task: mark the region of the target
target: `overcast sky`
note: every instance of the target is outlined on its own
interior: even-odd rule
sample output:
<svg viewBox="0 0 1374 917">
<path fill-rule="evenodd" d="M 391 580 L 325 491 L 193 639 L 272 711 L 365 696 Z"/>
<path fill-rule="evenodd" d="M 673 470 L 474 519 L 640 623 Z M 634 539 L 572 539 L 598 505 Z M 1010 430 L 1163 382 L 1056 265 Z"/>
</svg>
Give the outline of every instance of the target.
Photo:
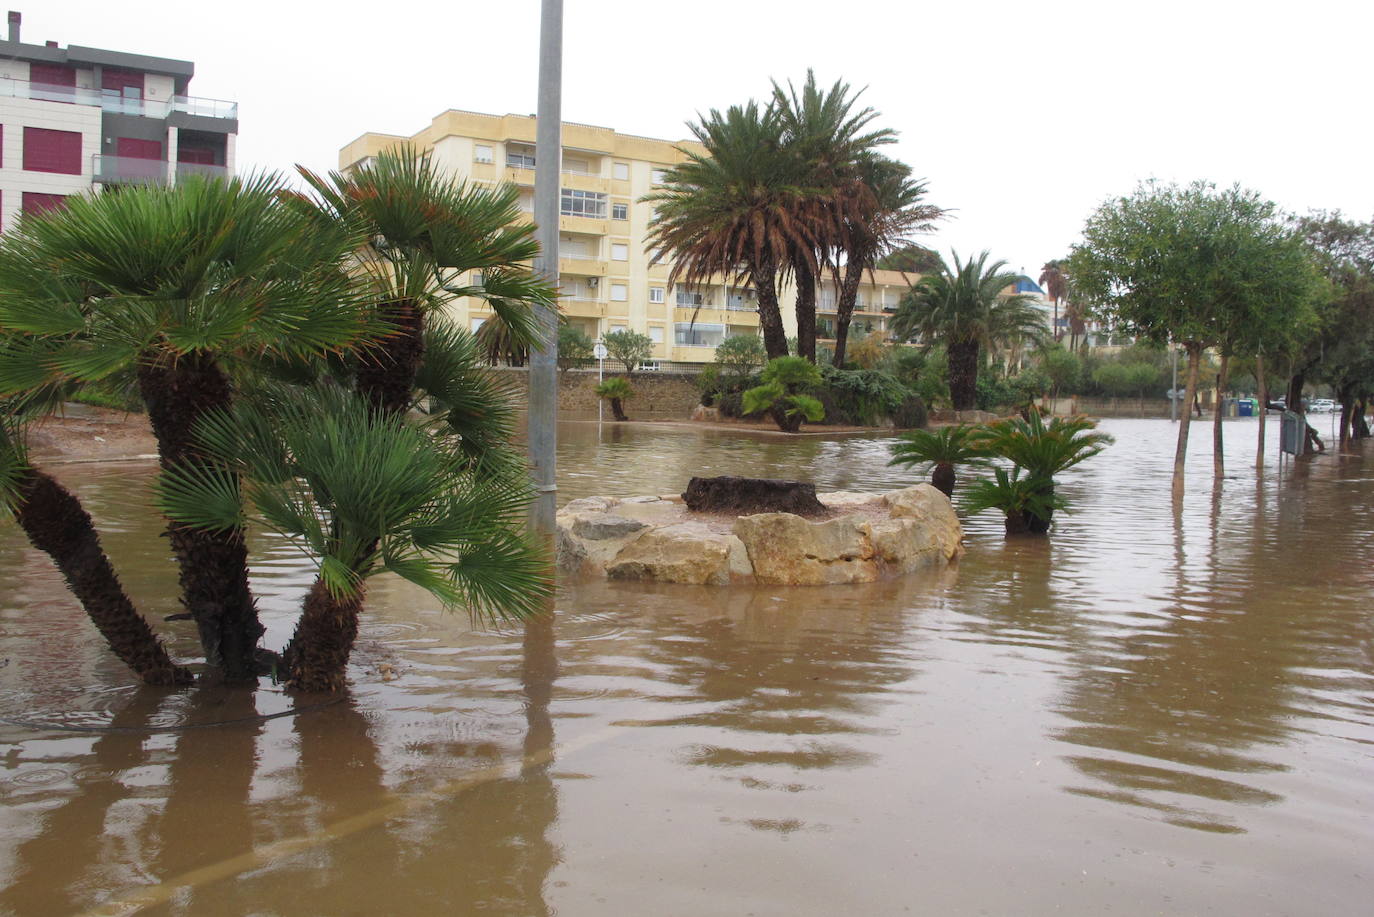
<svg viewBox="0 0 1374 917">
<path fill-rule="evenodd" d="M 1368 42 L 1374 33 L 1374 4 L 1368 0 L 1084 2 L 761 2 L 757 0 L 565 0 L 563 118 L 676 141 L 689 135 L 683 123 L 702 111 L 764 95 L 771 79 L 800 80 L 810 66 L 826 84 L 839 77 L 867 90 L 863 98 L 901 138 L 893 153 L 929 180 L 929 201 L 955 212 L 927 244 L 964 253 L 985 249 L 1036 276 L 1043 261 L 1066 253 L 1092 208 L 1147 178 L 1241 182 L 1294 211 L 1338 208 L 1361 220 L 1374 217 Z M 191 60 L 197 65 L 192 94 L 240 103 L 239 169 L 334 168 L 340 147 L 366 130 L 413 135 L 444 109 L 529 113 L 535 112 L 539 0 L 340 2 L 126 3 L 13 0 L 25 15 L 23 37 Z"/>
</svg>

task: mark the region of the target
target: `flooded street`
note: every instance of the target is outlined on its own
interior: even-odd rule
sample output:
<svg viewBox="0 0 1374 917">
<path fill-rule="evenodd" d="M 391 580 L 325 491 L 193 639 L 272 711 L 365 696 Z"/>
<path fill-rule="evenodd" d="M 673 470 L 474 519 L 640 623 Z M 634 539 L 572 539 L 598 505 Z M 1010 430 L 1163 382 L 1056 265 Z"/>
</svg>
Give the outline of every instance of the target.
<svg viewBox="0 0 1374 917">
<path fill-rule="evenodd" d="M 1186 501 L 1177 513 L 1168 498 L 1175 428 L 1166 421 L 1110 420 L 1117 444 L 1058 481 L 1071 506 L 1048 539 L 1004 540 L 996 513 L 965 519 L 967 554 L 954 569 L 861 586 L 720 588 L 596 582 L 562 582 L 554 616 L 521 629 L 473 631 L 465 615 L 441 612 L 430 596 L 391 578 L 373 583 L 346 699 L 297 711 L 281 690 L 172 692 L 135 687 L 42 556 L 9 524 L 0 536 L 0 914 L 359 915 L 403 914 L 586 915 L 1371 914 L 1374 886 L 1374 447 L 1291 465 L 1280 482 L 1272 449 L 1257 481 L 1253 421 L 1227 423 L 1229 478 L 1213 491 L 1209 425 L 1194 427 Z M 691 475 L 732 474 L 813 480 L 821 490 L 885 491 L 917 481 L 909 470 L 886 467 L 888 438 L 735 436 L 702 430 L 566 423 L 560 426 L 560 504 L 581 495 L 680 492 Z M 176 607 L 176 572 L 147 505 L 151 463 L 59 468 L 88 505 L 126 587 L 180 660 L 196 657 L 193 624 L 161 622 Z M 271 647 L 284 646 L 312 569 L 280 541 L 254 539 L 254 583 Z"/>
</svg>

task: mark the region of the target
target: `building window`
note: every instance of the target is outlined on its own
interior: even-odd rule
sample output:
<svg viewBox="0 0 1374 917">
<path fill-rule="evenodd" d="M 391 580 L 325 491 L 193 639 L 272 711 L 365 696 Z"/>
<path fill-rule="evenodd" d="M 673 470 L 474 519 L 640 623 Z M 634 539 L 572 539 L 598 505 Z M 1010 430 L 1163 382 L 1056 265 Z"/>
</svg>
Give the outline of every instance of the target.
<svg viewBox="0 0 1374 917">
<path fill-rule="evenodd" d="M 80 175 L 82 171 L 81 141 L 82 137 L 79 132 L 55 130 L 33 127 L 24 127 L 23 170 Z"/>
<path fill-rule="evenodd" d="M 655 168 L 652 172 L 652 183 L 656 185 L 662 184 L 666 181 L 668 169 Z"/>
<path fill-rule="evenodd" d="M 493 163 L 493 149 L 490 145 L 480 144 L 476 144 L 474 148 L 474 160 L 479 163 Z"/>
<path fill-rule="evenodd" d="M 512 168 L 535 169 L 535 148 L 511 145 L 507 147 L 506 162 L 507 166 Z"/>
<path fill-rule="evenodd" d="M 622 243 L 612 243 L 611 248 L 611 256 L 612 260 L 621 261 L 628 261 L 628 244 Z"/>
<path fill-rule="evenodd" d="M 606 216 L 607 195 L 603 193 L 563 188 L 561 194 L 561 202 L 560 211 L 561 215 L 605 220 Z"/>
<path fill-rule="evenodd" d="M 617 162 L 613 164 L 613 178 L 617 180 L 629 180 L 629 164 Z"/>
<path fill-rule="evenodd" d="M 485 322 L 485 318 L 474 317 L 470 319 L 470 331 L 475 334 Z"/>
<path fill-rule="evenodd" d="M 679 290 L 676 294 L 676 305 L 680 307 L 698 307 L 710 304 L 705 294 L 699 292 Z"/>
<path fill-rule="evenodd" d="M 649 292 L 649 303 L 663 303 L 665 298 L 665 288 L 661 287 L 650 287 Z"/>
<path fill-rule="evenodd" d="M 618 332 L 622 332 L 627 330 L 627 324 L 619 323 L 609 325 L 609 330 L 611 333 Z"/>
<path fill-rule="evenodd" d="M 663 255 L 662 250 L 657 248 L 652 248 L 645 251 L 651 265 L 657 264 L 662 261 Z"/>
<path fill-rule="evenodd" d="M 675 341 L 678 346 L 716 347 L 724 340 L 725 326 L 721 324 L 698 323 L 694 324 L 684 323 L 676 323 L 675 328 Z"/>
<path fill-rule="evenodd" d="M 628 289 L 626 284 L 616 283 L 612 283 L 610 289 L 610 300 L 616 302 L 623 302 L 628 300 Z"/>
<path fill-rule="evenodd" d="M 622 203 L 616 203 L 612 205 L 612 219 L 619 220 L 628 220 L 628 204 Z"/>
<path fill-rule="evenodd" d="M 648 329 L 649 338 L 653 344 L 662 344 L 664 341 L 664 330 L 662 326 L 650 325 Z"/>
<path fill-rule="evenodd" d="M 24 192 L 22 196 L 22 212 L 26 214 L 40 214 L 65 208 L 65 196 L 51 193 Z"/>
</svg>

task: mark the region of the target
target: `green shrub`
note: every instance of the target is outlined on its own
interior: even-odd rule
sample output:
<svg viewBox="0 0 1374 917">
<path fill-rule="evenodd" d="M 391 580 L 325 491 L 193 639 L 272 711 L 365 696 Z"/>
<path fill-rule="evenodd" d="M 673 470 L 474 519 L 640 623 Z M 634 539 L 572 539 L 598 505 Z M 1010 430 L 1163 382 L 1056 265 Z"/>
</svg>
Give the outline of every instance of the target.
<svg viewBox="0 0 1374 917">
<path fill-rule="evenodd" d="M 879 370 L 843 370 L 825 366 L 821 371 L 822 385 L 813 387 L 809 394 L 825 399 L 816 392 L 818 388 L 826 389 L 838 414 L 843 415 L 849 423 L 867 426 L 877 425 L 895 414 L 911 393 L 891 373 Z"/>
<path fill-rule="evenodd" d="M 921 396 L 913 392 L 909 392 L 906 397 L 891 415 L 892 423 L 899 429 L 924 429 L 928 423 L 928 413 L 926 405 Z"/>
</svg>

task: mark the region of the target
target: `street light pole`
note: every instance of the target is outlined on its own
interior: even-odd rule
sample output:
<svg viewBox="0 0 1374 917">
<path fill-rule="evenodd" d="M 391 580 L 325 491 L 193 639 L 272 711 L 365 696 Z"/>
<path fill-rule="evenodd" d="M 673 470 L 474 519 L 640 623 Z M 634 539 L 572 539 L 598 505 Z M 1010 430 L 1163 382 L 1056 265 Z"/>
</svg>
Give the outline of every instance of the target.
<svg viewBox="0 0 1374 917">
<path fill-rule="evenodd" d="M 563 0 L 542 0 L 539 56 L 534 213 L 540 252 L 534 263 L 535 271 L 557 289 L 559 281 L 559 228 L 561 148 L 561 76 Z M 553 308 L 536 308 L 537 341 L 531 352 L 529 376 L 528 451 L 535 493 L 531 513 L 531 526 L 537 534 L 552 535 L 555 526 L 556 504 L 557 311 Z"/>
</svg>

